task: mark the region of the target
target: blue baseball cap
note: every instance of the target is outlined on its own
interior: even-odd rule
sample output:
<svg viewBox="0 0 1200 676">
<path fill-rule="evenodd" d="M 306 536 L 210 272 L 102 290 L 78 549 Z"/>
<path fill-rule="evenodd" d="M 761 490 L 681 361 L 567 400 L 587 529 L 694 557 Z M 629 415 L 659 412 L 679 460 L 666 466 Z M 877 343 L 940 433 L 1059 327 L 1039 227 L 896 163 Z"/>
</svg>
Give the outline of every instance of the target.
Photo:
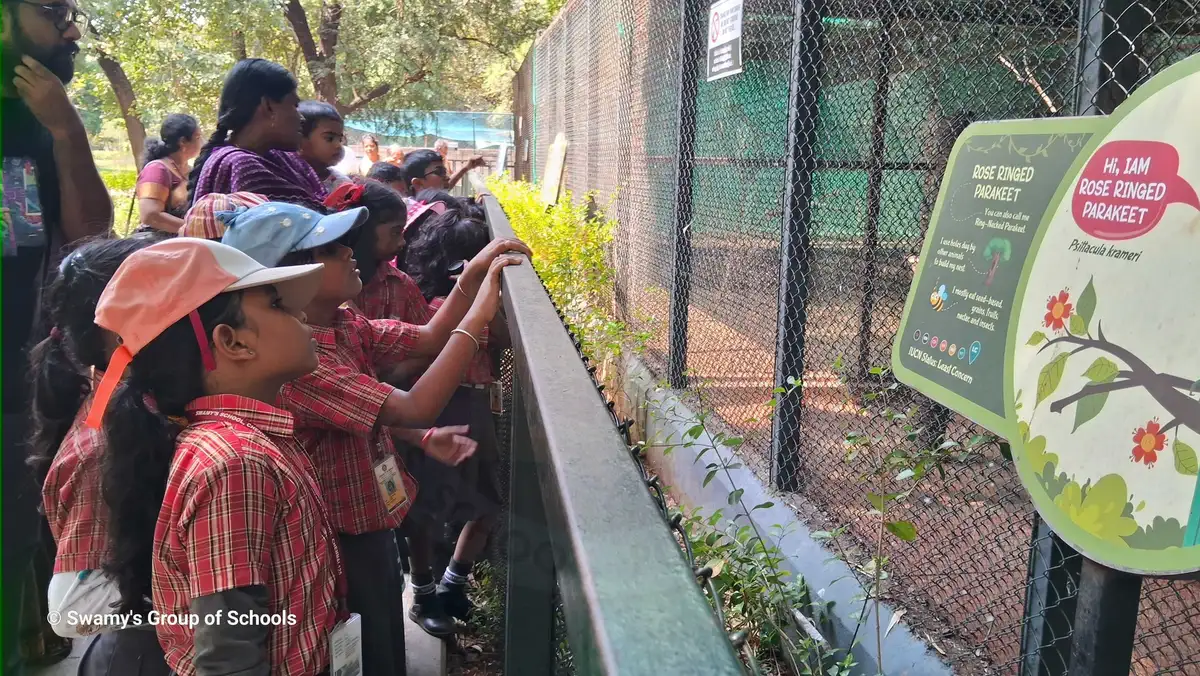
<svg viewBox="0 0 1200 676">
<path fill-rule="evenodd" d="M 218 213 L 216 216 L 227 228 L 220 242 L 241 251 L 265 267 L 276 267 L 287 254 L 317 248 L 337 241 L 364 223 L 370 214 L 365 207 L 359 207 L 325 215 L 302 206 L 278 202 L 269 202 L 253 207 Z"/>
</svg>

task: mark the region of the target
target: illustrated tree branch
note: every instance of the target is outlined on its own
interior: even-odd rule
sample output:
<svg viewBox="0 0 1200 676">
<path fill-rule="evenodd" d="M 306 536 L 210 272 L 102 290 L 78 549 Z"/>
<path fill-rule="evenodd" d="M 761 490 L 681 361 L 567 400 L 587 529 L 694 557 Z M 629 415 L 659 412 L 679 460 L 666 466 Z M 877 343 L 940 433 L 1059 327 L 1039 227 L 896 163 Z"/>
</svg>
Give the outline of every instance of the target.
<svg viewBox="0 0 1200 676">
<path fill-rule="evenodd" d="M 1079 392 L 1054 402 L 1050 405 L 1050 412 L 1059 413 L 1066 407 L 1089 396 L 1142 386 L 1141 382 L 1137 380 L 1120 380 L 1107 383 L 1085 385 Z"/>
<path fill-rule="evenodd" d="M 1055 344 L 1067 344 L 1079 346 L 1072 354 L 1085 349 L 1095 349 L 1108 353 L 1124 362 L 1130 370 L 1120 372 L 1118 376 L 1125 374 L 1125 380 L 1109 383 L 1085 385 L 1076 395 L 1052 403 L 1051 412 L 1060 412 L 1065 406 L 1094 394 L 1138 387 L 1145 389 L 1172 417 L 1171 428 L 1182 424 L 1200 434 L 1200 403 L 1178 390 L 1192 387 L 1194 381 L 1167 374 L 1161 374 L 1153 370 L 1142 360 L 1125 348 L 1108 341 L 1104 336 L 1101 324 L 1097 322 L 1097 338 L 1089 338 L 1070 334 L 1052 339 L 1039 348 L 1039 354 Z M 1101 389 L 1105 385 L 1112 387 Z"/>
</svg>

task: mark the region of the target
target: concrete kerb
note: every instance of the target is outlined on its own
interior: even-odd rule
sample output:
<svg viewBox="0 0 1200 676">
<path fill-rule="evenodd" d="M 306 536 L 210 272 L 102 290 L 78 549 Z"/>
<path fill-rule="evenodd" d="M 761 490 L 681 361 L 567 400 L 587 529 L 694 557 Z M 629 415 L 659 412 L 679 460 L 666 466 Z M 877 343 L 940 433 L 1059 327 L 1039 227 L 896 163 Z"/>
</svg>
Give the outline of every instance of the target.
<svg viewBox="0 0 1200 676">
<path fill-rule="evenodd" d="M 711 513 L 722 508 L 728 520 L 746 512 L 739 506 L 729 507 L 728 496 L 735 488 L 743 488 L 742 503 L 751 506 L 774 501 L 776 505 L 756 510 L 749 516 L 763 537 L 779 550 L 790 573 L 804 578 L 816 600 L 831 604 L 827 612 L 830 622 L 821 628 L 825 639 L 837 649 L 847 649 L 858 623 L 856 616 L 862 610 L 865 591 L 848 566 L 818 542 L 793 510 L 773 497 L 754 473 L 744 467 L 718 473 L 707 486 L 703 485 L 712 451 L 700 462 L 694 461 L 700 449 L 715 445 L 710 438 L 701 437 L 692 448 L 675 447 L 668 455 L 651 445 L 646 458 L 676 501 Z M 627 359 L 623 387 L 646 439 L 679 441 L 690 425 L 682 422 L 696 417 L 675 391 L 660 388 L 656 379 L 638 359 Z M 951 676 L 953 671 L 900 621 L 883 641 L 884 665 L 889 676 Z M 858 674 L 880 674 L 878 649 L 874 636 L 875 604 L 868 604 L 854 653 Z M 887 627 L 896 611 L 889 604 L 879 605 L 883 627 Z M 737 459 L 730 450 L 723 448 L 716 450 L 726 464 Z"/>
</svg>

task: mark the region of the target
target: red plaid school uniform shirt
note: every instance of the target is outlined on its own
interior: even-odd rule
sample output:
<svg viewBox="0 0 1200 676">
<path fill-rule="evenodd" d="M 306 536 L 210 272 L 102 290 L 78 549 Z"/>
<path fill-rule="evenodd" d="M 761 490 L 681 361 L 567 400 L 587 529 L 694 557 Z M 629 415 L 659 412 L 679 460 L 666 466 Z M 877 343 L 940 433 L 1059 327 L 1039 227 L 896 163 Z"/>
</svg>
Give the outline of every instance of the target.
<svg viewBox="0 0 1200 676">
<path fill-rule="evenodd" d="M 395 320 L 369 320 L 354 308 L 340 308 L 332 328 L 312 326 L 313 336 L 317 342 L 318 368 L 312 373 L 283 387 L 280 402 L 296 417 L 297 437 L 311 458 L 336 530 L 340 533 L 359 534 L 395 528 L 403 521 L 418 489 L 395 450 L 390 432 L 378 425 L 379 412 L 395 388 L 378 381 L 375 370 L 398 364 L 407 358 L 419 335 L 416 326 Z M 407 501 L 389 513 L 375 477 L 374 465 L 390 455 L 400 470 Z"/>
<path fill-rule="evenodd" d="M 107 513 L 101 494 L 102 463 L 104 448 L 104 431 L 87 427 L 84 423 L 91 406 L 91 397 L 87 398 L 56 453 L 42 490 L 43 505 L 57 548 L 53 573 L 75 572 L 100 568 L 108 548 Z"/>
<path fill-rule="evenodd" d="M 492 372 L 492 363 L 490 355 L 487 350 L 488 340 L 488 327 L 485 326 L 478 339 L 481 348 L 475 353 L 461 382 L 470 385 L 490 385 L 495 379 Z M 435 313 L 445 301 L 445 297 L 437 297 L 429 302 L 431 314 Z"/>
<path fill-rule="evenodd" d="M 416 283 L 405 273 L 397 269 L 393 262 L 389 261 L 380 266 L 371 280 L 367 282 L 354 302 L 355 307 L 369 319 L 398 319 L 411 324 L 422 325 L 428 323 L 433 313 Z"/>
<path fill-rule="evenodd" d="M 269 590 L 269 613 L 283 615 L 285 622 L 271 625 L 267 643 L 272 675 L 312 676 L 329 666 L 328 635 L 338 620 L 338 588 L 343 569 L 335 537 L 308 460 L 294 438 L 293 418 L 289 413 L 252 399 L 230 395 L 202 397 L 188 406 L 189 425 L 178 438 L 165 497 L 155 531 L 152 589 L 153 606 L 161 614 L 188 614 L 192 599 L 246 586 L 263 585 Z M 178 676 L 194 676 L 194 629 L 160 622 L 156 628 L 168 663 Z M 287 623 L 288 613 L 296 619 L 294 624 Z"/>
</svg>

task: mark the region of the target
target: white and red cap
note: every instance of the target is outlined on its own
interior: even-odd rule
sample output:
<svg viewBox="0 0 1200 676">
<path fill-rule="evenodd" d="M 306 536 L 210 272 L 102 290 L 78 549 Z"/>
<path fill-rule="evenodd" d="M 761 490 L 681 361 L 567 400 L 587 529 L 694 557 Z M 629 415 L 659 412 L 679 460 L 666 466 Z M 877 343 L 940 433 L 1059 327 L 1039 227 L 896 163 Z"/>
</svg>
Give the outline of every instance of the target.
<svg viewBox="0 0 1200 676">
<path fill-rule="evenodd" d="M 197 310 L 219 294 L 269 285 L 274 286 L 286 306 L 301 309 L 310 303 L 320 286 L 322 264 L 267 268 L 240 251 L 221 243 L 199 238 L 176 238 L 158 243 L 133 253 L 120 266 L 101 294 L 95 313 L 95 324 L 119 336 L 121 343 L 113 355 L 97 390 L 87 420 L 88 427 L 98 428 L 110 398 L 130 362 L 142 349 L 179 320 L 190 316 L 205 368 L 214 369 L 215 363 Z"/>
</svg>

